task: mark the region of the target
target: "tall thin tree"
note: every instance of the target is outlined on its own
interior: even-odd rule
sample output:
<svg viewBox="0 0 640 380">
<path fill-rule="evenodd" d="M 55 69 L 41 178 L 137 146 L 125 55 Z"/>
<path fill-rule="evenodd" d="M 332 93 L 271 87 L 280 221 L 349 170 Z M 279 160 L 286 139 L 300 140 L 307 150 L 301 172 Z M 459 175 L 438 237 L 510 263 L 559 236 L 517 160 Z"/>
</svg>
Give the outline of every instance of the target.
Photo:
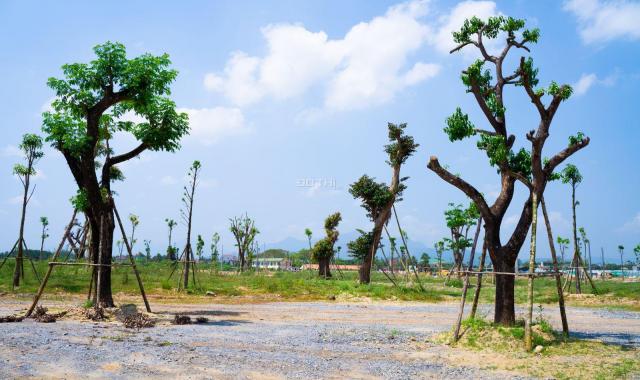
<svg viewBox="0 0 640 380">
<path fill-rule="evenodd" d="M 187 175 L 188 179 L 188 184 L 183 187 L 183 196 L 181 200 L 183 203 L 183 207 L 181 210 L 181 216 L 187 228 L 186 244 L 182 254 L 184 266 L 183 267 L 183 285 L 186 290 L 188 287 L 189 277 L 189 273 L 193 259 L 193 252 L 191 244 L 192 222 L 193 210 L 195 195 L 195 191 L 198 185 L 201 166 L 200 161 L 195 160 L 190 167 Z M 193 278 L 193 282 L 195 283 L 195 278 Z"/>
<path fill-rule="evenodd" d="M 390 185 L 380 182 L 376 182 L 374 178 L 364 175 L 356 182 L 350 185 L 349 192 L 355 198 L 361 200 L 363 208 L 367 211 L 367 216 L 374 222 L 371 250 L 363 259 L 359 274 L 360 283 L 367 284 L 371 279 L 371 272 L 384 227 L 389 220 L 394 203 L 401 200 L 402 193 L 406 186 L 403 182 L 409 177 L 400 177 L 400 171 L 403 164 L 416 150 L 419 145 L 415 143 L 413 137 L 405 135 L 406 124 L 398 124 L 388 123 L 388 136 L 389 144 L 385 145 L 385 151 L 389 157 L 387 163 L 392 167 L 392 176 Z"/>
<path fill-rule="evenodd" d="M 167 222 L 168 232 L 168 237 L 167 258 L 171 261 L 175 261 L 176 259 L 176 255 L 177 251 L 176 247 L 173 246 L 172 241 L 172 234 L 173 230 L 177 225 L 177 221 L 176 223 L 173 219 L 167 218 L 165 220 L 166 224 Z"/>
<path fill-rule="evenodd" d="M 24 238 L 24 232 L 27 206 L 35 190 L 35 185 L 31 188 L 31 182 L 32 176 L 36 174 L 35 164 L 42 158 L 44 154 L 42 150 L 42 140 L 40 136 L 33 134 L 25 134 L 19 147 L 24 155 L 25 164 L 18 164 L 14 165 L 13 172 L 19 179 L 23 187 L 21 215 L 18 238 L 16 245 L 17 253 L 15 257 L 15 263 L 12 287 L 20 287 L 20 281 L 24 276 L 24 266 L 23 262 L 24 256 L 24 251 L 26 246 Z"/>
<path fill-rule="evenodd" d="M 43 216 L 39 218 L 42 226 L 41 235 L 41 241 L 40 254 L 39 259 L 41 260 L 43 259 L 44 245 L 45 240 L 49 237 L 48 231 L 48 227 L 49 223 L 47 216 Z"/>
<path fill-rule="evenodd" d="M 580 279 L 582 270 L 581 265 L 580 245 L 578 238 L 577 220 L 576 209 L 579 203 L 576 199 L 576 190 L 579 184 L 582 182 L 583 178 L 580 172 L 576 166 L 572 164 L 568 164 L 561 172 L 560 174 L 562 182 L 571 186 L 572 223 L 573 243 L 574 249 L 571 267 L 572 266 L 575 271 L 575 284 L 577 293 L 581 293 L 581 288 Z"/>
</svg>

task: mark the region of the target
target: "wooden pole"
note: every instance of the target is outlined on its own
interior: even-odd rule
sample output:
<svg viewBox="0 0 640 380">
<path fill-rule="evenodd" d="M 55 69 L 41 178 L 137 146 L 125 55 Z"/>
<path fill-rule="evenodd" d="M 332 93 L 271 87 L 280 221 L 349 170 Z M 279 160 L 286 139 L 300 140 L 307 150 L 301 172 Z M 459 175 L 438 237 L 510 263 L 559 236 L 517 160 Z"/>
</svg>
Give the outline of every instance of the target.
<svg viewBox="0 0 640 380">
<path fill-rule="evenodd" d="M 1 269 L 7 260 L 14 251 L 17 245 L 19 240 L 16 241 L 16 242 L 5 258 L 3 260 L 1 264 L 0 262 L 0 269 Z"/>
<path fill-rule="evenodd" d="M 412 258 L 411 257 L 403 232 L 401 228 L 395 207 L 395 205 L 392 205 L 393 212 L 396 220 L 400 235 L 401 235 L 402 241 L 406 251 L 408 258 Z M 422 283 L 416 270 L 415 265 L 412 265 L 413 272 L 418 283 L 419 287 L 422 291 L 426 291 L 422 284 Z"/>
<path fill-rule="evenodd" d="M 25 251 L 26 253 L 27 251 L 27 257 L 29 260 L 33 271 L 35 276 L 38 281 L 39 285 L 41 282 L 41 280 L 38 273 L 32 258 L 31 257 L 28 253 L 28 248 L 24 239 L 22 239 L 22 244 L 24 245 Z"/>
<path fill-rule="evenodd" d="M 470 314 L 470 318 L 475 318 L 481 290 L 483 273 L 485 260 L 486 259 L 487 245 L 486 238 L 483 243 L 483 247 L 479 267 L 477 277 L 477 281 L 476 286 L 472 308 Z"/>
<path fill-rule="evenodd" d="M 548 237 L 553 266 L 553 269 L 556 273 L 555 278 L 558 295 L 558 300 L 560 312 L 563 331 L 565 338 L 569 336 L 569 330 L 565 307 L 564 296 L 561 281 L 561 276 L 559 269 L 553 236 L 544 198 L 542 196 L 541 201 L 542 210 Z"/>
<path fill-rule="evenodd" d="M 467 292 L 469 284 L 469 273 L 466 273 L 460 304 L 458 316 L 453 338 L 456 343 L 459 339 L 459 334 L 463 315 Z M 473 268 L 473 264 L 478 238 L 480 233 L 481 227 L 482 218 L 478 218 L 477 227 L 475 234 L 472 248 L 469 259 L 468 270 L 470 272 Z"/>
<path fill-rule="evenodd" d="M 32 313 L 36 306 L 45 288 L 53 269 L 53 265 L 49 265 L 48 269 L 43 279 L 31 305 L 25 315 L 25 318 L 29 317 Z M 72 227 L 77 211 L 78 210 L 74 210 L 71 220 L 67 227 L 58 247 L 52 259 L 54 261 L 57 259 L 64 245 L 66 235 Z"/>
<path fill-rule="evenodd" d="M 139 272 L 136 267 L 135 260 L 133 256 L 131 247 L 128 242 L 124 228 L 120 217 L 116 207 L 112 200 L 113 207 L 114 211 L 116 217 L 121 231 L 122 237 L 127 249 L 132 268 L 135 274 L 140 290 L 147 312 L 151 313 L 151 309 L 147 298 Z"/>
<path fill-rule="evenodd" d="M 532 213 L 531 236 L 530 250 L 529 267 L 529 273 L 527 293 L 527 298 L 528 298 L 525 323 L 525 349 L 530 352 L 533 348 L 532 345 L 533 305 L 533 292 L 535 267 L 537 228 L 537 219 L 538 209 L 537 211 L 538 201 L 537 194 L 534 190 L 532 193 Z"/>
</svg>

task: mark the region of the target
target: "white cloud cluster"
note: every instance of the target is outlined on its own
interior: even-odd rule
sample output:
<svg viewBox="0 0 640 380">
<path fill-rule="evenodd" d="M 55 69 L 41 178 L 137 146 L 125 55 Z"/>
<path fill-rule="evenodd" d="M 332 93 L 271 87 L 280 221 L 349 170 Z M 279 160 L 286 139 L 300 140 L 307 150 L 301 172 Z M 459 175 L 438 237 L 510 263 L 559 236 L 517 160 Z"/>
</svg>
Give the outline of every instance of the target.
<svg viewBox="0 0 640 380">
<path fill-rule="evenodd" d="M 481 19 L 486 19 L 489 17 L 497 15 L 496 3 L 492 1 L 471 1 L 467 0 L 459 3 L 452 9 L 450 13 L 440 18 L 438 31 L 434 36 L 432 40 L 433 45 L 442 53 L 449 53 L 456 45 L 452 37 L 452 32 L 459 30 L 465 20 L 475 16 Z M 489 46 L 490 47 L 491 41 L 485 41 Z"/>
<path fill-rule="evenodd" d="M 633 40 L 640 40 L 640 4 L 635 1 L 620 0 L 614 1 L 588 0 L 569 0 L 564 4 L 564 9 L 574 14 L 578 18 L 580 36 L 585 43 L 602 43 L 619 38 L 625 38 Z"/>
<path fill-rule="evenodd" d="M 337 110 L 354 109 L 389 101 L 402 89 L 415 85 L 438 74 L 440 66 L 432 63 L 416 62 L 408 68 L 408 58 L 433 39 L 433 28 L 419 20 L 428 13 L 428 1 L 420 0 L 393 6 L 383 15 L 355 25 L 341 39 L 329 39 L 325 32 L 311 32 L 299 24 L 277 24 L 263 28 L 262 33 L 267 45 L 267 54 L 262 57 L 251 56 L 243 52 L 234 52 L 221 73 L 210 73 L 205 76 L 204 83 L 207 89 L 223 93 L 234 105 L 243 106 L 255 103 L 268 96 L 281 100 L 299 96 L 315 86 L 324 88 L 324 107 Z"/>
<path fill-rule="evenodd" d="M 211 145 L 218 142 L 221 138 L 249 133 L 249 129 L 246 124 L 244 117 L 240 109 L 236 108 L 218 107 L 213 108 L 203 108 L 199 109 L 187 108 L 181 108 L 177 111 L 187 113 L 189 117 L 189 123 L 191 130 L 189 138 L 205 145 Z"/>
<path fill-rule="evenodd" d="M 592 86 L 597 85 L 610 86 L 614 84 L 616 80 L 616 75 L 611 75 L 601 79 L 594 73 L 588 74 L 583 74 L 577 82 L 573 86 L 576 95 L 579 96 L 584 95 Z"/>
</svg>

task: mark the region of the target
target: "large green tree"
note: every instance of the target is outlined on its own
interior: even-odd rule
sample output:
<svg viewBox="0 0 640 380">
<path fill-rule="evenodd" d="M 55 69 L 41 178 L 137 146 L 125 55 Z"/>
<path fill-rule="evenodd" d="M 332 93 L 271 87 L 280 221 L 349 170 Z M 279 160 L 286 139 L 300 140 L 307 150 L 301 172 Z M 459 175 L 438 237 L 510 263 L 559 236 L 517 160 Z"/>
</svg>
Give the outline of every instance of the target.
<svg viewBox="0 0 640 380">
<path fill-rule="evenodd" d="M 363 208 L 367 211 L 367 215 L 373 223 L 373 240 L 368 254 L 364 256 L 359 273 L 359 279 L 361 283 L 369 283 L 376 252 L 378 248 L 384 227 L 391 216 L 392 208 L 396 201 L 400 201 L 402 193 L 406 186 L 403 182 L 409 177 L 400 177 L 401 166 L 415 151 L 418 146 L 414 141 L 413 137 L 405 134 L 406 124 L 398 124 L 388 123 L 388 134 L 389 144 L 385 145 L 385 150 L 389 158 L 387 162 L 392 168 L 391 184 L 387 185 L 382 182 L 376 182 L 374 178 L 364 175 L 356 182 L 350 185 L 349 193 L 355 198 L 361 200 Z"/>
<path fill-rule="evenodd" d="M 91 253 L 94 263 L 110 264 L 112 259 L 113 234 L 115 226 L 111 188 L 112 180 L 124 178 L 117 165 L 136 157 L 146 150 L 172 152 L 180 148 L 179 141 L 189 131 L 187 114 L 176 112 L 175 103 L 167 97 L 170 93 L 170 85 L 176 78 L 178 72 L 170 68 L 171 63 L 167 54 L 156 56 L 147 53 L 134 58 L 127 58 L 125 46 L 119 43 L 108 42 L 94 47 L 95 59 L 87 63 L 75 63 L 62 66 L 63 78 L 49 78 L 48 85 L 56 94 L 52 106 L 53 110 L 43 114 L 43 130 L 52 146 L 63 154 L 78 187 L 76 203 L 85 213 L 89 221 L 91 230 Z M 105 306 L 113 306 L 111 287 L 111 268 L 107 265 L 101 269 L 100 287 L 100 298 L 96 303 Z M 128 133 L 137 140 L 137 145 L 124 153 L 118 154 L 112 150 L 109 143 L 116 133 Z M 133 113 L 144 121 L 135 122 L 122 117 Z"/>
<path fill-rule="evenodd" d="M 481 57 L 462 72 L 461 78 L 467 92 L 472 94 L 488 124 L 489 129 L 477 128 L 465 113 L 459 108 L 448 118 L 445 130 L 452 142 L 475 136 L 479 138 L 476 146 L 487 154 L 490 165 L 497 169 L 500 179 L 501 189 L 493 204 L 489 204 L 485 196 L 466 180 L 443 167 L 433 155 L 427 166 L 442 179 L 465 193 L 476 205 L 484 221 L 485 237 L 495 272 L 514 273 L 517 255 L 525 241 L 532 219 L 532 193 L 536 193 L 539 202 L 546 186 L 556 167 L 577 151 L 588 145 L 589 139 L 581 135 L 571 138 L 568 146 L 547 160 L 543 158 L 543 149 L 549 136 L 553 119 L 561 103 L 569 98 L 572 92 L 571 87 L 552 82 L 545 88 L 539 86 L 538 71 L 531 58 L 521 57 L 512 72 L 504 65 L 515 61 L 509 58 L 509 53 L 519 49 L 528 53 L 530 45 L 537 42 L 540 34 L 538 29 L 526 29 L 524 20 L 500 16 L 482 20 L 475 17 L 465 21 L 460 30 L 452 34 L 457 45 L 451 53 L 470 47 L 477 49 Z M 525 134 L 529 147 L 516 149 L 516 136 L 510 133 L 504 96 L 507 85 L 519 87 L 530 101 L 537 115 L 530 125 L 537 124 L 537 128 Z M 514 292 L 514 275 L 497 275 L 494 322 L 511 326 L 515 321 Z M 530 195 L 522 205 L 518 222 L 506 242 L 502 241 L 501 233 L 504 217 L 513 199 L 517 180 L 523 184 Z M 485 40 L 496 40 L 505 36 L 503 47 L 494 55 L 487 49 Z"/>
</svg>

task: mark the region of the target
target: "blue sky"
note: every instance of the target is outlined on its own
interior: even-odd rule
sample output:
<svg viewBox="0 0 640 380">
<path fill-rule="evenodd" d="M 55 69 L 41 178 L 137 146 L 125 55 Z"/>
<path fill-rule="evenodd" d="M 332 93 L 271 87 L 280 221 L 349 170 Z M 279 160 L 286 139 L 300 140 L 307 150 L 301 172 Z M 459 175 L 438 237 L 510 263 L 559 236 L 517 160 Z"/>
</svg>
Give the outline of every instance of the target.
<svg viewBox="0 0 640 380">
<path fill-rule="evenodd" d="M 583 171 L 584 181 L 579 188 L 578 224 L 587 230 L 598 258 L 601 246 L 612 259 L 619 243 L 625 245 L 630 259 L 632 246 L 640 243 L 639 152 L 640 130 L 637 117 L 640 77 L 640 3 L 629 1 L 435 1 L 400 3 L 389 1 L 255 1 L 127 2 L 111 1 L 108 7 L 89 6 L 86 2 L 1 1 L 0 6 L 0 43 L 2 47 L 0 101 L 2 137 L 0 144 L 0 172 L 4 178 L 0 193 L 0 247 L 10 247 L 18 232 L 20 182 L 11 176 L 12 165 L 21 160 L 15 149 L 23 133 L 40 131 L 41 115 L 54 95 L 44 84 L 49 76 L 60 76 L 61 64 L 92 60 L 92 47 L 107 40 L 124 42 L 131 57 L 145 52 L 169 54 L 179 74 L 171 94 L 179 107 L 190 114 L 192 134 L 183 141 L 182 150 L 176 154 L 147 152 L 122 167 L 128 180 L 115 186 L 121 214 L 139 214 L 139 250 L 143 239 L 151 240 L 154 252 L 164 250 L 166 243 L 165 217 L 178 219 L 181 190 L 189 163 L 198 158 L 203 164 L 203 179 L 196 195 L 195 232 L 208 240 L 213 232 L 221 232 L 226 253 L 232 250 L 227 218 L 246 212 L 257 221 L 260 242 L 269 244 L 289 238 L 304 239 L 304 227 L 310 227 L 320 237 L 323 219 L 335 210 L 343 213 L 342 233 L 369 227 L 364 211 L 347 192 L 349 184 L 365 173 L 388 182 L 390 174 L 383 152 L 387 122 L 404 122 L 421 147 L 402 170 L 411 177 L 398 213 L 411 239 L 429 245 L 446 235 L 443 212 L 449 202 L 467 202 L 462 194 L 425 168 L 429 155 L 434 155 L 490 197 L 498 190 L 499 179 L 473 141 L 451 144 L 442 131 L 445 119 L 459 104 L 479 127 L 485 125 L 476 105 L 460 83 L 459 74 L 474 58 L 474 52 L 450 55 L 451 33 L 466 16 L 503 14 L 527 19 L 528 25 L 541 28 L 542 37 L 531 53 L 539 67 L 542 85 L 554 80 L 574 85 L 577 93 L 559 109 L 546 150 L 549 156 L 566 145 L 567 137 L 579 130 L 591 137 L 591 145 L 570 159 Z M 49 148 L 39 166 L 36 192 L 28 210 L 27 238 L 30 246 L 39 245 L 38 217 L 47 215 L 51 221 L 48 248 L 54 247 L 71 212 L 68 199 L 75 191 L 73 181 L 61 155 Z M 507 91 L 507 113 L 518 146 L 525 146 L 524 133 L 536 127 L 536 113 L 519 88 Z M 570 202 L 568 186 L 554 183 L 548 187 L 546 197 L 554 229 L 563 236 L 570 236 Z M 511 232 L 525 196 L 520 188 L 504 223 L 505 235 Z M 123 150 L 134 145 L 132 138 L 120 136 L 115 147 Z M 540 256 L 548 257 L 546 241 L 542 239 Z M 176 233 L 179 245 L 185 233 L 182 224 Z"/>
</svg>

